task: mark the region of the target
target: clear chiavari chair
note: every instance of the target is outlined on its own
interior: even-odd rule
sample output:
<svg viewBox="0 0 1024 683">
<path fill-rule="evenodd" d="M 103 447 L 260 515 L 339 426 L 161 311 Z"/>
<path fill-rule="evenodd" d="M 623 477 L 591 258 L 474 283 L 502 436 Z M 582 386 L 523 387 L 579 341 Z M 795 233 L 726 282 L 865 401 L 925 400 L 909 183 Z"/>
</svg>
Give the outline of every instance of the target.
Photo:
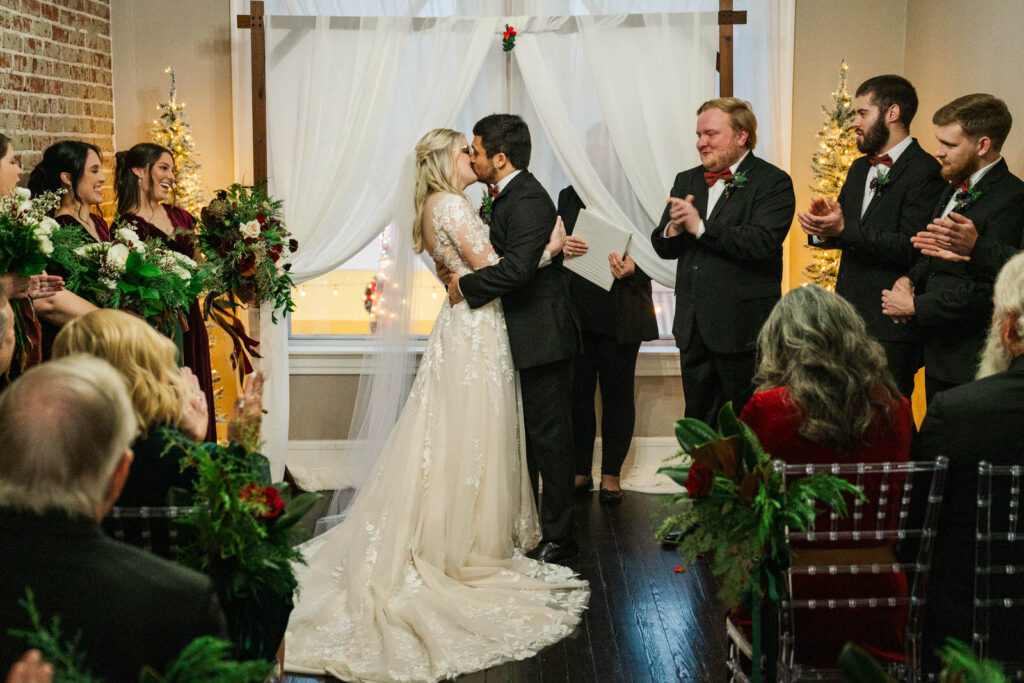
<svg viewBox="0 0 1024 683">
<path fill-rule="evenodd" d="M 169 507 L 113 507 L 101 523 L 106 533 L 117 540 L 125 542 L 165 558 L 173 560 L 177 560 L 177 551 L 188 537 L 189 529 L 174 521 L 193 512 L 195 508 L 186 506 L 173 506 Z"/>
</svg>

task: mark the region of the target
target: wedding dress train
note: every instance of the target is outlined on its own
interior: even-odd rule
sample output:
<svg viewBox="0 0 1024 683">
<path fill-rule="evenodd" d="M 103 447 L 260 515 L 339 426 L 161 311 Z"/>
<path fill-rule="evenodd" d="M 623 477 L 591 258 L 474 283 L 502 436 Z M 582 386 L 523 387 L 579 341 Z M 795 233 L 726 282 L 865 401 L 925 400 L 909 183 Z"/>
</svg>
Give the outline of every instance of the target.
<svg viewBox="0 0 1024 683">
<path fill-rule="evenodd" d="M 300 590 L 286 636 L 286 670 L 330 674 L 348 680 L 387 681 L 434 681 L 530 656 L 571 633 L 588 601 L 589 585 L 564 567 L 536 562 L 523 556 L 541 537 L 527 470 L 515 376 L 500 300 L 473 310 L 465 302 L 441 307 L 406 404 L 378 460 L 344 522 L 301 547 L 309 565 L 297 568 Z M 488 240 L 487 230 L 463 196 L 445 195 L 433 209 L 436 244 L 431 255 L 459 275 L 498 260 Z"/>
</svg>

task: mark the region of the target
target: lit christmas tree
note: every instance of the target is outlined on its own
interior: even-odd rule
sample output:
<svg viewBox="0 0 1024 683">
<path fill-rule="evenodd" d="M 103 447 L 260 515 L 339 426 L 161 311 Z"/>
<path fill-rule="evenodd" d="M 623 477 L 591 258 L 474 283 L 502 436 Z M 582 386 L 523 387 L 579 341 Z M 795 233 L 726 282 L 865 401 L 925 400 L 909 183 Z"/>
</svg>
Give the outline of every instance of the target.
<svg viewBox="0 0 1024 683">
<path fill-rule="evenodd" d="M 170 66 L 164 71 L 170 75 L 170 91 L 168 101 L 156 106 L 160 114 L 159 119 L 154 120 L 151 132 L 154 142 L 171 150 L 175 165 L 175 182 L 172 194 L 173 205 L 184 208 L 194 216 L 198 216 L 205 203 L 200 184 L 200 172 L 201 166 L 198 162 L 198 153 L 195 149 L 192 139 L 192 128 L 184 112 L 185 104 L 176 102 L 176 84 L 174 70 Z"/>
<path fill-rule="evenodd" d="M 848 67 L 844 60 L 841 64 L 839 88 L 832 93 L 832 107 L 822 106 L 825 118 L 821 131 L 817 132 L 818 148 L 812 157 L 811 165 L 815 176 L 814 190 L 819 196 L 835 200 L 838 196 L 849 169 L 859 152 L 856 146 L 856 135 L 853 124 L 854 113 L 853 104 L 847 89 L 846 72 Z M 802 270 L 806 282 L 820 285 L 830 291 L 834 291 L 842 250 L 834 249 L 825 249 L 809 246 L 813 251 L 814 261 Z"/>
</svg>

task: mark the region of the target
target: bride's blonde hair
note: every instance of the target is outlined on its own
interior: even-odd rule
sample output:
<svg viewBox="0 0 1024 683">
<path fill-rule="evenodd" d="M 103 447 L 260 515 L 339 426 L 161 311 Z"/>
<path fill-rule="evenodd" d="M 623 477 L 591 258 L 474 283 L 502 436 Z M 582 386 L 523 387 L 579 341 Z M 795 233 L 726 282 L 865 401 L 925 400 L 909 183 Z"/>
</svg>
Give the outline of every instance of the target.
<svg viewBox="0 0 1024 683">
<path fill-rule="evenodd" d="M 461 132 L 449 129 L 439 128 L 430 131 L 419 140 L 415 148 L 416 178 L 414 196 L 415 215 L 413 226 L 413 247 L 416 254 L 423 251 L 423 237 L 422 214 L 423 208 L 429 195 L 436 192 L 445 192 L 462 195 L 462 191 L 453 184 L 454 168 L 452 152 L 456 142 L 464 139 Z"/>
</svg>

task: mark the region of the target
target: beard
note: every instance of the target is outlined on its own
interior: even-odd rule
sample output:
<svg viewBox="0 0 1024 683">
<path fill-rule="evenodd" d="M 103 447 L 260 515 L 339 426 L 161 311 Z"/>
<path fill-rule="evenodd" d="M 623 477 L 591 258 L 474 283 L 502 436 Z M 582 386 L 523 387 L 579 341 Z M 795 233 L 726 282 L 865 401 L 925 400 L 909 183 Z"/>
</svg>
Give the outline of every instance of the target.
<svg viewBox="0 0 1024 683">
<path fill-rule="evenodd" d="M 1003 318 L 992 321 L 980 359 L 976 379 L 979 379 L 1004 372 L 1009 369 L 1014 356 L 1002 341 L 1002 334 Z"/>
<path fill-rule="evenodd" d="M 942 165 L 941 174 L 944 179 L 951 183 L 958 184 L 968 179 L 978 168 L 978 164 L 975 157 L 967 158 L 963 163 L 957 164 Z"/>
<path fill-rule="evenodd" d="M 857 142 L 857 147 L 860 152 L 864 154 L 877 154 L 889 141 L 890 133 L 880 115 L 871 126 L 863 132 L 863 140 Z"/>
</svg>

